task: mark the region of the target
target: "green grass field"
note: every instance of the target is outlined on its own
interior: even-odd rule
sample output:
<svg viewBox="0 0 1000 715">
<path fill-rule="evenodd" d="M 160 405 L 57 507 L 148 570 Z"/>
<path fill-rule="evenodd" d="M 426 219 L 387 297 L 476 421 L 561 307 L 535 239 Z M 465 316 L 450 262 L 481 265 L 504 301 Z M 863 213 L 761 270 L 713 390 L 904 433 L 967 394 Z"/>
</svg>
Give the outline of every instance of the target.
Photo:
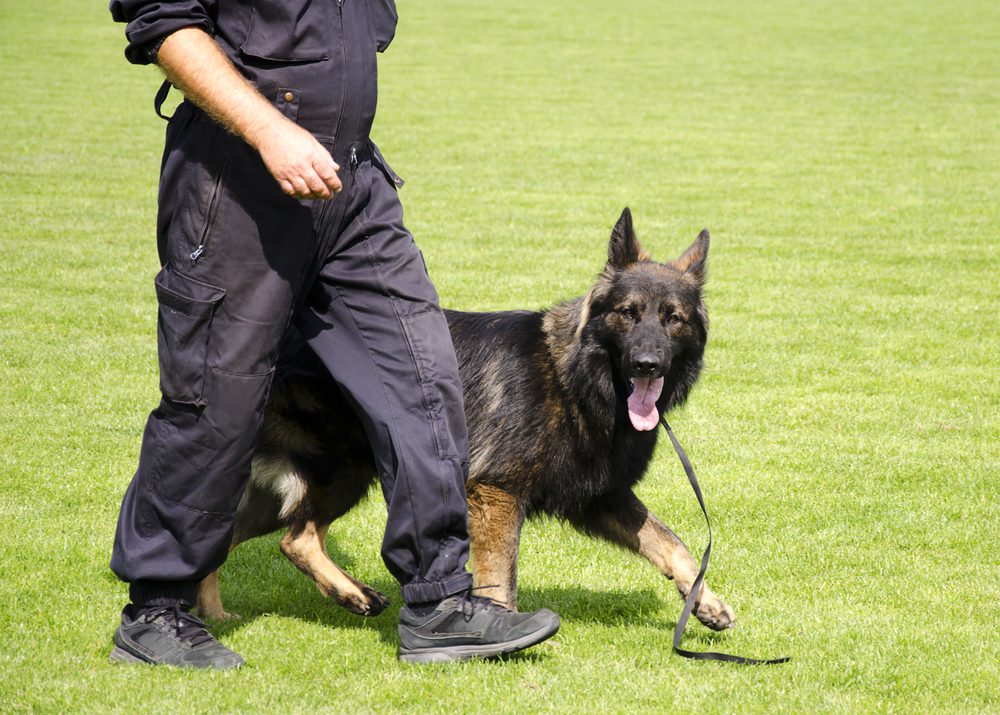
<svg viewBox="0 0 1000 715">
<path fill-rule="evenodd" d="M 107 568 L 118 503 L 134 468 L 144 418 L 157 400 L 153 228 L 162 123 L 151 112 L 158 72 L 126 65 L 122 32 L 100 2 L 0 3 L 0 647 L 0 711 L 74 712 L 507 713 L 999 712 L 1000 708 L 1000 201 L 1000 10 L 994 2 L 656 2 L 402 2 L 398 38 L 381 63 L 381 105 L 374 138 L 407 181 L 402 202 L 447 307 L 475 310 L 539 307 L 582 293 L 601 266 L 610 227 L 626 204 L 654 257 L 673 258 L 707 225 L 713 232 L 708 297 L 713 322 L 705 372 L 688 405 L 670 420 L 695 462 L 713 519 L 717 544 L 708 580 L 736 609 L 739 627 L 720 636 L 692 623 L 686 646 L 793 660 L 770 669 L 692 662 L 674 656 L 669 645 L 681 603 L 649 564 L 550 521 L 531 523 L 524 534 L 520 566 L 521 606 L 554 608 L 564 623 L 554 640 L 509 661 L 415 668 L 395 661 L 398 590 L 377 555 L 385 511 L 377 496 L 333 527 L 329 547 L 336 561 L 395 599 L 389 613 L 365 621 L 334 607 L 278 553 L 275 536 L 241 546 L 223 570 L 222 596 L 243 618 L 216 631 L 249 662 L 241 672 L 218 674 L 110 666 L 107 657 L 125 590 Z M 673 452 L 662 447 L 639 495 L 700 554 L 707 532 Z"/>
</svg>

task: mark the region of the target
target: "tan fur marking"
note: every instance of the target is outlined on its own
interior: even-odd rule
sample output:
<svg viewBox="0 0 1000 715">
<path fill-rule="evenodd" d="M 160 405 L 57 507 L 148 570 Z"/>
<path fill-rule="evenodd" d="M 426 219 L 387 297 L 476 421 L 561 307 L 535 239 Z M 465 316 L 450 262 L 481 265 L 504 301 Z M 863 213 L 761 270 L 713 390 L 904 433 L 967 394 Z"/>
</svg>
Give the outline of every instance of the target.
<svg viewBox="0 0 1000 715">
<path fill-rule="evenodd" d="M 575 339 L 579 341 L 590 317 L 591 309 L 591 304 L 596 288 L 596 284 L 588 292 L 585 298 L 580 312 L 580 316 L 575 333 Z"/>
<path fill-rule="evenodd" d="M 384 604 L 380 607 L 370 601 L 371 597 L 375 592 L 369 587 L 355 579 L 341 569 L 330 559 L 325 550 L 325 539 L 329 525 L 319 525 L 311 519 L 297 535 L 290 531 L 285 534 L 280 543 L 281 550 L 295 566 L 312 579 L 323 594 L 332 598 L 349 610 L 364 615 L 382 610 Z"/>
<path fill-rule="evenodd" d="M 682 598 L 686 598 L 698 573 L 698 566 L 683 542 L 635 497 L 632 507 L 645 517 L 637 528 L 630 525 L 630 520 L 623 521 L 619 514 L 610 511 L 603 513 L 590 527 L 600 535 L 643 556 L 668 578 L 673 579 Z M 695 616 L 705 625 L 716 630 L 730 628 L 736 620 L 732 609 L 724 603 L 703 582 L 701 594 L 696 602 Z"/>
<path fill-rule="evenodd" d="M 703 230 L 698 237 L 679 258 L 667 264 L 680 272 L 691 276 L 695 283 L 704 283 L 704 263 L 709 246 L 709 236 L 707 230 Z"/>
<path fill-rule="evenodd" d="M 219 570 L 217 569 L 210 574 L 199 583 L 196 612 L 201 617 L 216 620 L 233 620 L 241 618 L 239 614 L 229 613 L 224 609 L 219 588 Z M 230 554 L 238 544 L 234 540 L 229 547 Z"/>
<path fill-rule="evenodd" d="M 491 586 L 477 591 L 477 595 L 485 596 L 516 610 L 517 560 L 520 533 L 523 517 L 516 497 L 498 488 L 473 481 L 467 487 L 469 511 L 469 531 L 472 545 L 471 562 L 475 587 Z"/>
<path fill-rule="evenodd" d="M 639 554 L 651 562 L 661 573 L 674 580 L 682 596 L 687 594 L 697 574 L 697 565 L 685 546 L 675 534 L 652 514 L 647 514 L 647 518 L 637 533 Z"/>
<path fill-rule="evenodd" d="M 290 461 L 283 457 L 272 459 L 255 457 L 252 464 L 251 479 L 256 486 L 271 492 L 280 498 L 281 504 L 279 515 L 279 519 L 285 519 L 296 509 L 308 493 L 309 486 L 306 482 L 298 473 Z"/>
<path fill-rule="evenodd" d="M 480 473 L 486 465 L 490 464 L 492 457 L 492 452 L 488 445 L 484 446 L 477 444 L 470 444 L 470 474 L 474 475 Z"/>
<path fill-rule="evenodd" d="M 549 355 L 555 359 L 557 366 L 557 374 L 564 374 L 569 371 L 571 365 L 581 346 L 581 333 L 589 319 L 589 305 L 597 288 L 596 284 L 588 293 L 586 298 L 557 305 L 546 312 L 543 318 L 543 330 Z M 583 313 L 588 313 L 588 317 L 584 318 Z"/>
<path fill-rule="evenodd" d="M 309 488 L 307 483 L 301 478 L 297 472 L 289 471 L 282 478 L 278 485 L 277 493 L 282 498 L 282 505 L 279 514 L 279 519 L 285 519 L 295 510 L 306 496 Z"/>
<path fill-rule="evenodd" d="M 491 361 L 485 365 L 483 373 L 485 382 L 483 389 L 486 399 L 486 411 L 491 414 L 498 413 L 503 409 L 506 396 L 504 381 L 500 378 L 503 368 L 503 361 L 499 359 Z"/>
<path fill-rule="evenodd" d="M 240 615 L 227 612 L 222 604 L 218 581 L 218 569 L 201 581 L 198 588 L 198 597 L 197 612 L 200 617 L 216 620 L 228 620 L 239 619 Z"/>
</svg>

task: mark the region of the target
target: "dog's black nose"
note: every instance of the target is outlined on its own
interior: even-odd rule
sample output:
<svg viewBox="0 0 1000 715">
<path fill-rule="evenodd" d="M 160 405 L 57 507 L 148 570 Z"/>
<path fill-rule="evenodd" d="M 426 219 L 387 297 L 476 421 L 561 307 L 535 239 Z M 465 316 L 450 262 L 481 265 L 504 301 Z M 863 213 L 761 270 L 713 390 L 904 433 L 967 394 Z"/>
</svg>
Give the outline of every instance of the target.
<svg viewBox="0 0 1000 715">
<path fill-rule="evenodd" d="M 656 354 L 652 353 L 642 353 L 633 357 L 632 364 L 632 368 L 635 376 L 642 377 L 649 377 L 656 376 L 660 369 L 660 360 Z"/>
</svg>

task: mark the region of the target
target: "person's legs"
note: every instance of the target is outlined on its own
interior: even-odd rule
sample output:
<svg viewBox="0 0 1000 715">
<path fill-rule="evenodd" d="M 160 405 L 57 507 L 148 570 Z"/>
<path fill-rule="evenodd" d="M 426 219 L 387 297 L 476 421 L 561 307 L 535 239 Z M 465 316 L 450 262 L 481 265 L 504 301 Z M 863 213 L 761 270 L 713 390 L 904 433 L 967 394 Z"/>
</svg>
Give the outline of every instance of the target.
<svg viewBox="0 0 1000 715">
<path fill-rule="evenodd" d="M 526 648 L 556 633 L 559 617 L 546 609 L 523 615 L 471 594 L 472 579 L 465 566 L 468 558 L 467 508 L 464 485 L 468 467 L 468 443 L 458 366 L 449 331 L 421 255 L 402 222 L 402 211 L 389 171 L 373 164 L 366 149 L 351 172 L 355 187 L 341 226 L 335 228 L 322 270 L 296 319 L 297 327 L 343 389 L 362 420 L 372 447 L 389 513 L 381 553 L 388 568 L 401 583 L 405 605 L 400 614 L 399 659 L 410 662 L 439 662 L 491 656 Z"/>
<path fill-rule="evenodd" d="M 312 207 L 284 196 L 255 153 L 246 144 L 184 104 L 170 124 L 161 178 L 158 244 L 162 268 L 155 281 L 159 306 L 158 339 L 162 401 L 149 416 L 143 437 L 138 469 L 123 499 L 111 563 L 112 570 L 130 585 L 131 609 L 193 606 L 198 582 L 221 565 L 228 552 L 234 513 L 249 475 L 251 457 L 279 343 L 316 256 Z M 151 634 L 163 624 L 153 623 L 133 639 L 124 626 L 143 617 L 127 610 L 115 645 L 144 661 L 149 651 L 163 648 Z M 161 617 L 171 619 L 169 608 Z"/>
<path fill-rule="evenodd" d="M 388 510 L 382 553 L 388 569 L 402 584 L 404 602 L 433 602 L 471 587 L 471 577 L 465 568 L 468 555 L 465 490 L 468 448 L 461 387 L 448 327 L 416 245 L 402 224 L 402 210 L 392 184 L 370 161 L 368 151 L 362 148 L 358 165 L 350 170 L 356 184 L 341 226 L 332 226 L 326 261 L 295 323 L 353 403 L 371 442 Z"/>
</svg>

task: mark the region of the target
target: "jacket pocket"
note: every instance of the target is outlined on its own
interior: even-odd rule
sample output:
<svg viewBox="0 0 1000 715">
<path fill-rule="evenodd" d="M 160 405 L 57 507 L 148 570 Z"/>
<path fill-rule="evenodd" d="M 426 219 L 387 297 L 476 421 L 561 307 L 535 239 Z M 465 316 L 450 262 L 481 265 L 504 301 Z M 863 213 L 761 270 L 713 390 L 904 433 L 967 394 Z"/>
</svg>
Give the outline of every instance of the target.
<svg viewBox="0 0 1000 715">
<path fill-rule="evenodd" d="M 159 306 L 158 325 L 158 347 L 161 394 L 172 402 L 202 407 L 206 404 L 203 398 L 208 344 L 212 319 L 225 294 L 224 290 L 190 278 L 165 265 L 154 281 Z"/>
<path fill-rule="evenodd" d="M 334 17 L 333 0 L 286 0 L 281 2 L 253 0 L 252 14 L 246 39 L 240 49 L 243 54 L 265 60 L 295 62 L 327 60 L 331 49 Z"/>
<path fill-rule="evenodd" d="M 398 18 L 394 0 L 366 0 L 372 25 L 372 35 L 377 52 L 384 52 L 390 44 L 394 36 Z"/>
<path fill-rule="evenodd" d="M 199 411 L 181 409 L 171 410 L 164 427 L 164 449 L 159 453 L 169 453 L 169 457 L 155 464 L 151 489 L 162 498 L 153 508 L 158 512 L 168 512 L 172 522 L 182 529 L 205 529 L 206 525 L 197 514 L 215 515 L 213 521 L 218 524 L 218 515 L 231 516 L 237 509 L 250 469 L 253 452 L 274 370 L 252 375 L 234 374 L 210 366 L 205 373 L 206 406 Z"/>
</svg>

